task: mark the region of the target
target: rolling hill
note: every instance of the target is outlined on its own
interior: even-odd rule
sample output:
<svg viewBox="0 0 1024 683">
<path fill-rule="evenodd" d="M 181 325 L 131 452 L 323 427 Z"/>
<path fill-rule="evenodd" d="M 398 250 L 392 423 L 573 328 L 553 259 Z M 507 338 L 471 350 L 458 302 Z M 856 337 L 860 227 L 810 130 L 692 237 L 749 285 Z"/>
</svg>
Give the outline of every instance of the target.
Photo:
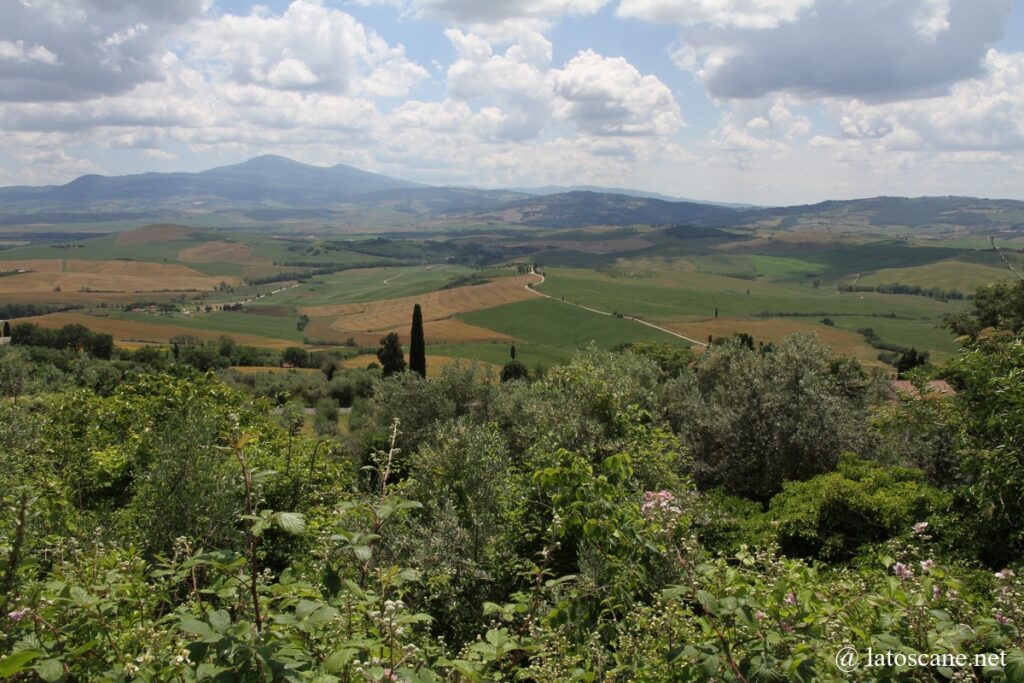
<svg viewBox="0 0 1024 683">
<path fill-rule="evenodd" d="M 326 167 L 305 164 L 280 156 L 264 155 L 245 162 L 194 173 L 148 173 L 120 176 L 85 175 L 61 186 L 0 188 L 0 225 L 23 226 L 171 221 L 236 226 L 290 222 L 303 227 L 360 226 L 366 229 L 482 225 L 569 228 L 590 226 L 679 225 L 726 228 L 744 226 L 784 230 L 835 226 L 867 232 L 889 233 L 905 231 L 985 235 L 1024 232 L 1024 202 L 956 197 L 891 197 L 825 202 L 811 205 L 767 208 L 679 200 L 662 195 L 631 190 L 553 186 L 523 190 L 485 190 L 467 187 L 441 187 L 424 185 L 369 172 L 342 164 Z"/>
</svg>

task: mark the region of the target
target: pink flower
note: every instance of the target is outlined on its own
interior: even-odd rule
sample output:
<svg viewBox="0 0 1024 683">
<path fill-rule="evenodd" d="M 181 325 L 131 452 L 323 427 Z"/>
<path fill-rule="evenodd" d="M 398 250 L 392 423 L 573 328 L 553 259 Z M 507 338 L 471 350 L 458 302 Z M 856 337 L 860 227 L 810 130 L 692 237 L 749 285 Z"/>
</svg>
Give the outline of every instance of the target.
<svg viewBox="0 0 1024 683">
<path fill-rule="evenodd" d="M 1008 618 L 1000 612 L 996 612 L 994 617 L 996 621 L 1000 624 L 1006 626 L 1011 624 L 1010 619 Z"/>
<path fill-rule="evenodd" d="M 929 559 L 920 562 L 921 572 L 926 573 L 936 566 L 935 560 Z"/>
<path fill-rule="evenodd" d="M 1014 577 L 1015 575 L 1012 569 L 1007 568 L 1003 570 L 995 573 L 995 578 L 1002 580 L 1006 580 Z"/>
<path fill-rule="evenodd" d="M 13 621 L 18 622 L 22 620 L 31 611 L 27 608 L 23 608 L 8 613 L 7 617 Z"/>
<path fill-rule="evenodd" d="M 941 590 L 938 584 L 934 584 L 932 590 L 932 596 L 933 600 L 938 600 L 941 596 Z"/>
<path fill-rule="evenodd" d="M 797 597 L 794 591 L 790 591 L 786 596 L 784 600 L 787 604 L 795 606 L 797 603 Z"/>
<path fill-rule="evenodd" d="M 754 615 L 756 620 L 761 621 L 765 620 L 767 617 L 766 613 L 760 610 L 757 610 Z"/>
<path fill-rule="evenodd" d="M 929 522 L 919 522 L 913 525 L 913 534 L 920 535 L 925 533 L 929 526 Z"/>
<path fill-rule="evenodd" d="M 650 491 L 644 493 L 644 501 L 641 507 L 641 512 L 647 518 L 656 512 L 666 512 L 676 515 L 682 514 L 680 508 L 674 505 L 675 497 L 670 491 L 664 490 L 656 492 Z"/>
<path fill-rule="evenodd" d="M 384 679 L 390 681 L 397 681 L 397 674 L 393 670 L 389 668 L 384 668 L 383 673 Z"/>
<path fill-rule="evenodd" d="M 896 576 L 904 580 L 913 578 L 914 574 L 913 570 L 902 563 L 897 562 L 893 566 L 893 571 Z"/>
</svg>

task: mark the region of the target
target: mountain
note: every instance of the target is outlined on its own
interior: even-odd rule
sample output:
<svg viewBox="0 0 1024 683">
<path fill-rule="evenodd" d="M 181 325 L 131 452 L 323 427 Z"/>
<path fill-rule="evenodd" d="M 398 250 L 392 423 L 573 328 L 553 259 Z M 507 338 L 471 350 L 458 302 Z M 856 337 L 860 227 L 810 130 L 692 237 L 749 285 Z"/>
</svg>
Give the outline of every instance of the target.
<svg viewBox="0 0 1024 683">
<path fill-rule="evenodd" d="M 487 190 L 465 187 L 437 187 L 410 182 L 340 164 L 328 167 L 309 165 L 279 156 L 269 155 L 196 173 L 148 173 L 120 176 L 85 175 L 61 186 L 0 188 L 0 225 L 34 225 L 128 221 L 185 221 L 202 216 L 204 222 L 236 226 L 293 222 L 303 226 L 355 226 L 369 229 L 420 226 L 439 227 L 482 224 L 569 228 L 597 225 L 683 225 L 701 227 L 771 226 L 780 230 L 806 225 L 818 229 L 854 223 L 874 232 L 902 232 L 908 229 L 945 232 L 1002 233 L 1024 231 L 1024 202 L 956 197 L 881 197 L 788 207 L 765 208 L 691 201 L 641 191 L 590 186 Z"/>
<path fill-rule="evenodd" d="M 364 171 L 344 164 L 322 167 L 304 164 L 280 156 L 266 155 L 235 165 L 220 167 L 196 173 L 149 173 L 121 176 L 86 175 L 62 186 L 0 188 L 0 208 L 36 208 L 61 209 L 79 212 L 118 206 L 126 210 L 138 210 L 198 208 L 238 208 L 242 206 L 277 204 L 290 207 L 320 206 L 341 203 L 353 197 L 371 192 L 422 187 L 418 184 Z"/>
<path fill-rule="evenodd" d="M 590 185 L 564 186 L 558 185 L 545 185 L 545 186 L 521 188 L 509 188 L 511 191 L 531 195 L 544 196 L 578 191 L 607 194 L 611 194 L 653 199 L 672 202 L 685 202 L 739 209 L 759 208 L 754 205 L 734 203 L 709 201 L 666 195 L 661 193 L 622 188 L 613 188 Z"/>
<path fill-rule="evenodd" d="M 672 225 L 685 223 L 706 224 L 728 224 L 736 222 L 738 214 L 735 210 L 712 205 L 689 202 L 674 202 L 631 196 L 584 191 L 572 191 L 566 193 L 529 197 L 508 202 L 499 207 L 500 211 L 472 216 L 476 220 L 497 220 L 531 226 L 565 228 L 595 225 L 620 225 L 653 224 Z"/>
</svg>

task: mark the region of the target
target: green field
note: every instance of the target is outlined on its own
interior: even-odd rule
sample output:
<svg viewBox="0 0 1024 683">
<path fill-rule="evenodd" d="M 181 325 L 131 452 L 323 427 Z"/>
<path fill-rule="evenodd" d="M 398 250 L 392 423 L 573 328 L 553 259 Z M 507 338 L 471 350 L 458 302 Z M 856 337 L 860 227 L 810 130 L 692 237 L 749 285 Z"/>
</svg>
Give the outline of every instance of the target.
<svg viewBox="0 0 1024 683">
<path fill-rule="evenodd" d="M 670 320 L 713 317 L 717 307 L 721 317 L 746 317 L 770 314 L 826 315 L 830 314 L 891 315 L 911 319 L 936 318 L 960 309 L 963 304 L 939 301 L 920 296 L 867 293 L 841 293 L 825 285 L 815 288 L 810 282 L 802 285 L 774 283 L 762 280 L 750 281 L 704 273 L 681 272 L 659 273 L 649 277 L 620 278 L 582 269 L 551 269 L 544 270 L 550 277 L 540 288 L 547 294 L 598 309 L 657 320 Z"/>
<path fill-rule="evenodd" d="M 298 320 L 297 315 L 293 317 L 259 315 L 241 312 L 223 311 L 200 312 L 189 315 L 178 313 L 164 315 L 110 311 L 109 318 L 152 324 L 168 324 L 200 330 L 209 330 L 223 332 L 228 335 L 232 333 L 249 334 L 268 338 L 293 340 L 301 345 L 304 334 L 295 327 Z"/>
<path fill-rule="evenodd" d="M 927 233 L 937 238 L 912 241 L 882 236 L 902 233 L 857 222 L 854 230 L 837 218 L 817 220 L 803 217 L 756 229 L 749 226 L 728 231 L 684 227 L 667 229 L 655 227 L 503 231 L 494 226 L 448 228 L 382 239 L 352 240 L 358 229 L 305 234 L 286 223 L 259 233 L 203 228 L 169 240 L 129 244 L 117 233 L 81 241 L 72 249 L 39 244 L 0 251 L 0 259 L 122 259 L 184 265 L 210 275 L 249 277 L 327 267 L 350 267 L 333 273 L 310 276 L 296 287 L 293 282 L 240 285 L 180 304 L 192 310 L 197 304 L 244 302 L 247 312 L 218 312 L 169 315 L 114 313 L 115 318 L 302 342 L 306 334 L 296 328 L 302 308 L 397 299 L 439 290 L 461 276 L 494 278 L 515 273 L 514 264 L 539 263 L 548 280 L 538 289 L 560 301 L 539 299 L 459 314 L 461 321 L 521 340 L 520 355 L 528 365 L 557 363 L 593 341 L 606 348 L 637 340 L 682 341 L 628 320 L 587 312 L 566 302 L 667 325 L 683 325 L 689 334 L 722 336 L 748 328 L 770 337 L 815 327 L 823 317 L 832 318 L 838 331 L 872 327 L 885 342 L 929 350 L 937 360 L 955 352 L 955 343 L 941 327 L 944 316 L 970 308 L 967 299 L 946 302 L 923 296 L 838 291 L 839 285 L 908 285 L 972 293 L 977 286 L 1006 277 L 1007 272 L 998 255 L 979 238 L 942 240 L 940 232 Z M 431 346 L 431 353 L 503 364 L 507 359 L 507 344 L 455 343 Z M 876 356 L 853 335 L 832 334 L 832 343 L 867 360 Z M 503 250 L 512 258 L 473 262 L 480 249 Z M 1024 261 L 1019 252 L 1006 252 L 1014 263 Z M 180 258 L 182 250 L 213 243 Z"/>
<path fill-rule="evenodd" d="M 301 286 L 254 303 L 253 307 L 263 305 L 313 306 L 362 302 L 416 295 L 436 290 L 455 277 L 471 273 L 470 268 L 447 266 L 426 268 L 418 267 L 365 269 L 340 272 L 312 278 Z"/>
<path fill-rule="evenodd" d="M 868 285 L 899 284 L 959 291 L 965 293 L 973 293 L 979 286 L 1003 279 L 1012 275 L 1005 267 L 965 262 L 961 260 L 950 260 L 909 268 L 895 268 L 879 270 L 861 277 L 858 284 Z"/>
<path fill-rule="evenodd" d="M 635 341 L 657 341 L 687 347 L 686 342 L 635 322 L 594 313 L 552 300 L 539 298 L 531 300 L 465 314 L 458 317 L 465 322 L 497 331 L 523 341 L 517 347 L 520 360 L 528 365 L 539 363 L 549 365 L 566 359 L 578 350 L 586 348 L 592 343 L 606 349 Z M 503 363 L 509 359 L 507 345 L 487 344 L 468 345 L 439 345 L 433 353 L 445 355 L 464 355 L 488 362 Z"/>
<path fill-rule="evenodd" d="M 875 317 L 846 316 L 833 318 L 836 328 L 854 331 L 865 328 L 872 328 L 883 341 L 902 346 L 929 350 L 933 355 L 935 360 L 944 360 L 953 356 L 959 348 L 950 332 L 941 326 L 941 321 L 927 321 L 897 320 Z"/>
</svg>

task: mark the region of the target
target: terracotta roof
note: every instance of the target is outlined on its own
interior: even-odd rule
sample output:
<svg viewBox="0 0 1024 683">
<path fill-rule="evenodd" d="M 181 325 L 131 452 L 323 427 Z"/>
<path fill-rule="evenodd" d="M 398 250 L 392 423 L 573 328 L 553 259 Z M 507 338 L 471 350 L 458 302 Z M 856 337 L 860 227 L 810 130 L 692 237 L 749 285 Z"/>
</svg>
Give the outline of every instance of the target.
<svg viewBox="0 0 1024 683">
<path fill-rule="evenodd" d="M 922 398 L 922 394 L 912 382 L 907 380 L 894 380 L 889 382 L 889 388 L 893 397 L 917 399 Z M 944 380 L 932 380 L 924 385 L 924 398 L 934 398 L 955 396 L 957 392 L 949 383 Z"/>
</svg>

